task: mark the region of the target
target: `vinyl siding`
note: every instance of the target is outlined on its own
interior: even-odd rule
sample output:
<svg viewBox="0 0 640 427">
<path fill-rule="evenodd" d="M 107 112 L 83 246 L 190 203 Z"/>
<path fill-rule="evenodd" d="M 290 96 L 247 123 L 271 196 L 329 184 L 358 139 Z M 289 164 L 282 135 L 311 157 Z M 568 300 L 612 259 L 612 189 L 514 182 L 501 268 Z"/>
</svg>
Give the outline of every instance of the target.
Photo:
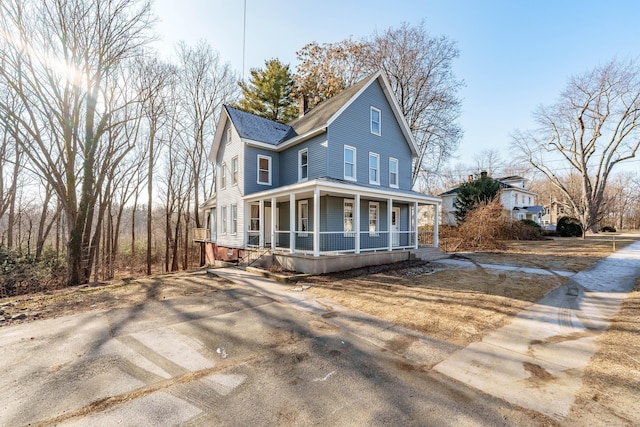
<svg viewBox="0 0 640 427">
<path fill-rule="evenodd" d="M 356 147 L 356 174 L 357 182 L 363 184 L 369 184 L 369 152 L 375 153 L 380 156 L 379 182 L 381 187 L 389 187 L 389 157 L 398 159 L 399 173 L 398 180 L 400 190 L 411 190 L 411 167 L 412 161 L 409 143 L 405 138 L 379 83 L 377 81 L 372 84 L 329 126 L 327 131 L 328 149 L 327 173 L 329 177 L 344 179 L 344 145 Z M 372 106 L 381 110 L 381 137 L 371 133 L 370 124 L 370 110 Z"/>
<path fill-rule="evenodd" d="M 244 174 L 245 194 L 249 195 L 250 194 L 275 188 L 280 186 L 279 172 L 280 168 L 280 161 L 278 153 L 263 149 L 247 146 L 245 146 L 244 153 L 245 157 Z M 258 184 L 258 155 L 261 155 L 271 157 L 271 185 Z"/>
<path fill-rule="evenodd" d="M 280 153 L 279 181 L 281 186 L 289 185 L 298 182 L 298 154 L 300 150 L 308 149 L 308 180 L 311 180 L 327 176 L 327 137 L 324 133 L 304 142 L 296 145 Z"/>
<path fill-rule="evenodd" d="M 217 154 L 216 164 L 218 173 L 222 170 L 221 165 L 225 162 L 227 167 L 226 188 L 222 190 L 219 186 L 220 178 L 217 176 L 217 224 L 218 228 L 217 239 L 217 243 L 222 246 L 237 247 L 243 247 L 244 243 L 245 217 L 245 209 L 242 201 L 244 182 L 245 181 L 243 172 L 244 166 L 244 154 L 243 145 L 235 129 L 232 132 L 232 138 L 229 144 L 226 139 L 227 130 L 231 124 L 228 121 L 224 134 L 224 139 Z M 231 185 L 231 161 L 234 156 L 238 156 L 238 181 L 237 185 Z M 231 230 L 231 205 L 237 204 L 237 233 L 234 235 L 230 234 Z M 222 227 L 221 212 L 222 206 L 227 206 L 227 234 L 221 234 Z"/>
</svg>

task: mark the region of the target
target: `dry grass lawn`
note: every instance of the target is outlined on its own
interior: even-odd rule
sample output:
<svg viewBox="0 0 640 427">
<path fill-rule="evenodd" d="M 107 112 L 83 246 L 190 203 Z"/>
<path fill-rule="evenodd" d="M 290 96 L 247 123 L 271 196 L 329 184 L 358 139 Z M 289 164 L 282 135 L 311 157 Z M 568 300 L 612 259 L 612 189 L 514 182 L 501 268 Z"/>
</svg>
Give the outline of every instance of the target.
<svg viewBox="0 0 640 427">
<path fill-rule="evenodd" d="M 539 300 L 549 291 L 566 282 L 568 278 L 555 275 L 537 275 L 514 272 L 485 269 L 479 267 L 435 269 L 421 263 L 383 271 L 375 269 L 363 269 L 350 272 L 314 277 L 308 280 L 312 292 L 318 296 L 331 299 L 346 307 L 353 308 L 449 342 L 462 345 L 481 340 L 485 334 L 504 325 L 522 309 Z M 463 257 L 477 263 L 485 263 L 558 270 L 578 271 L 587 268 L 597 261 L 613 252 L 613 235 L 597 235 L 584 240 L 577 238 L 560 238 L 542 241 L 509 241 L 504 250 L 497 252 L 463 253 Z M 639 238 L 616 235 L 615 240 L 617 250 L 635 241 Z"/>
</svg>

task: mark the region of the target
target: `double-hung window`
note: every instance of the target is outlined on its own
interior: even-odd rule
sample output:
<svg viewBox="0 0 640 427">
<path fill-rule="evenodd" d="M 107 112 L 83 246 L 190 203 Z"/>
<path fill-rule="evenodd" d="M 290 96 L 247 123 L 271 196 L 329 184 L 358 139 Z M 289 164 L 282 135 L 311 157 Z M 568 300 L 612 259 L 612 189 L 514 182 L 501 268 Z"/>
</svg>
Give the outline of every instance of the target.
<svg viewBox="0 0 640 427">
<path fill-rule="evenodd" d="M 231 234 L 235 235 L 237 232 L 238 217 L 237 216 L 237 206 L 238 205 L 235 204 L 231 205 Z"/>
<path fill-rule="evenodd" d="M 260 205 L 258 204 L 251 204 L 250 209 L 250 231 L 259 231 L 260 229 Z"/>
<path fill-rule="evenodd" d="M 306 148 L 298 151 L 298 181 L 306 181 L 308 178 L 308 149 Z"/>
<path fill-rule="evenodd" d="M 221 234 L 225 235 L 226 233 L 227 235 L 227 206 L 222 206 L 221 209 Z"/>
<path fill-rule="evenodd" d="M 223 163 L 221 167 L 220 180 L 220 187 L 221 189 L 225 189 L 226 187 L 226 179 L 227 171 L 226 173 L 227 166 L 226 168 L 226 163 Z"/>
<path fill-rule="evenodd" d="M 237 185 L 238 183 L 238 157 L 236 156 L 232 158 L 231 165 L 231 185 Z"/>
<path fill-rule="evenodd" d="M 380 136 L 381 134 L 381 111 L 378 109 L 372 106 L 370 110 L 370 113 L 371 133 Z"/>
<path fill-rule="evenodd" d="M 390 158 L 389 161 L 389 186 L 394 188 L 398 188 L 399 184 L 398 183 L 398 160 L 395 158 Z"/>
<path fill-rule="evenodd" d="M 344 199 L 344 237 L 354 237 L 354 231 L 353 227 L 354 223 L 354 200 Z"/>
<path fill-rule="evenodd" d="M 356 180 L 356 149 L 357 148 L 345 145 L 344 148 L 344 179 L 354 181 Z"/>
<path fill-rule="evenodd" d="M 309 230 L 309 217 L 308 200 L 302 200 L 298 202 L 298 231 L 301 233 L 297 234 L 301 237 L 307 237 L 307 233 Z"/>
<path fill-rule="evenodd" d="M 369 202 L 369 230 L 370 236 L 377 236 L 379 230 L 378 226 L 379 212 L 379 203 L 375 202 Z"/>
<path fill-rule="evenodd" d="M 380 183 L 379 168 L 380 170 L 379 154 L 369 152 L 369 183 L 372 184 L 379 185 Z"/>
<path fill-rule="evenodd" d="M 258 165 L 257 180 L 258 184 L 271 185 L 272 174 L 272 170 L 271 163 L 272 165 L 272 160 L 270 156 L 258 155 L 257 158 Z"/>
</svg>

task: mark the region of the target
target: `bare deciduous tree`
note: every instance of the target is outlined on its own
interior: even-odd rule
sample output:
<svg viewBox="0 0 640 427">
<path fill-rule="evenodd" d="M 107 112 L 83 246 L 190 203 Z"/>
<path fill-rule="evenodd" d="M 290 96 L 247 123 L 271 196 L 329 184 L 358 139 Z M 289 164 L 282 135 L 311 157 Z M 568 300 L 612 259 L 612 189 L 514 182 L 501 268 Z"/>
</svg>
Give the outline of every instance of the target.
<svg viewBox="0 0 640 427">
<path fill-rule="evenodd" d="M 626 160 L 634 158 L 640 146 L 640 74 L 634 61 L 622 62 L 614 60 L 583 74 L 572 78 L 556 103 L 548 107 L 540 107 L 534 115 L 539 126 L 537 130 L 516 133 L 513 138 L 524 154 L 527 161 L 546 176 L 566 197 L 573 214 L 581 223 L 584 233 L 589 229 L 597 232 L 597 224 L 601 217 L 604 197 L 608 182 L 615 167 Z M 566 180 L 566 175 L 555 172 L 563 167 L 568 168 L 578 179 L 578 188 L 573 188 L 568 184 L 576 180 Z"/>
<path fill-rule="evenodd" d="M 358 42 L 348 39 L 337 43 L 321 45 L 314 43 L 306 45 L 298 54 L 299 63 L 294 79 L 298 88 L 297 95 L 306 95 L 314 102 L 321 101 L 330 97 L 364 77 L 381 69 L 385 72 L 402 111 L 406 118 L 418 146 L 418 157 L 413 165 L 412 176 L 413 184 L 438 168 L 449 159 L 457 147 L 462 135 L 461 127 L 457 122 L 461 109 L 461 102 L 457 95 L 462 82 L 455 77 L 452 68 L 453 61 L 460 55 L 456 44 L 444 36 L 436 37 L 429 35 L 423 23 L 413 27 L 405 23 L 397 28 L 391 28 Z"/>
<path fill-rule="evenodd" d="M 21 109 L 16 109 L 0 101 L 0 112 L 19 123 L 19 130 L 13 135 L 23 147 L 33 168 L 50 183 L 62 205 L 68 225 L 67 261 L 68 265 L 67 281 L 70 286 L 88 281 L 100 231 L 100 212 L 95 212 L 104 182 L 104 173 L 109 167 L 103 163 L 117 161 L 109 145 L 103 145 L 103 137 L 110 127 L 120 124 L 111 120 L 116 110 L 122 107 L 105 101 L 105 84 L 113 75 L 112 84 L 116 85 L 115 76 L 123 62 L 139 52 L 138 48 L 148 40 L 147 33 L 151 19 L 150 2 L 133 0 L 93 0 L 32 2 L 24 0 L 7 0 L 0 3 L 0 32 L 6 41 L 2 52 L 0 77 L 8 89 L 18 96 Z"/>
</svg>

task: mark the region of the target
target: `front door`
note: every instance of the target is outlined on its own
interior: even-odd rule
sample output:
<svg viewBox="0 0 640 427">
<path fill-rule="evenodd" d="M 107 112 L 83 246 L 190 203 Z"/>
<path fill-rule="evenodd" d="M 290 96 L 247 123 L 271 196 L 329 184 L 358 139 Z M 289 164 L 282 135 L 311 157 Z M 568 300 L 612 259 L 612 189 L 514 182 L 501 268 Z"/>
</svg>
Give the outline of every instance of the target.
<svg viewBox="0 0 640 427">
<path fill-rule="evenodd" d="M 400 208 L 394 206 L 391 213 L 392 214 L 391 221 L 392 242 L 392 246 L 397 247 L 400 243 Z"/>
</svg>

